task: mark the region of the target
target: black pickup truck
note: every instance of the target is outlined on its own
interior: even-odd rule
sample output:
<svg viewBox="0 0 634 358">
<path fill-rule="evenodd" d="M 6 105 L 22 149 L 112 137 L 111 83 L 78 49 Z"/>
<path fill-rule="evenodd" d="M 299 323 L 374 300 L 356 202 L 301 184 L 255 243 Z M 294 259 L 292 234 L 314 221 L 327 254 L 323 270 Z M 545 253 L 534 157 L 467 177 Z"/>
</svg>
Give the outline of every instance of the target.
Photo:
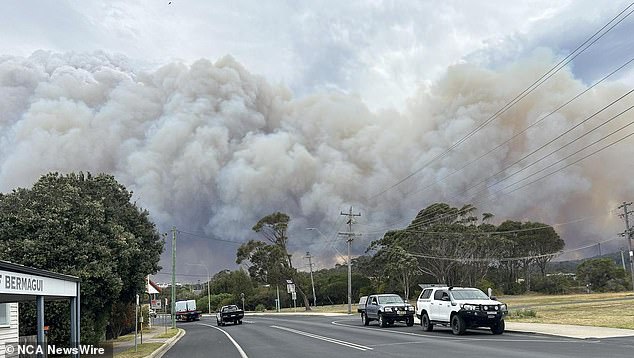
<svg viewBox="0 0 634 358">
<path fill-rule="evenodd" d="M 244 316 L 244 312 L 241 308 L 240 310 L 237 305 L 228 305 L 224 306 L 216 313 L 217 323 L 218 326 L 224 326 L 228 322 L 232 322 L 235 324 L 242 324 L 242 320 Z"/>
</svg>

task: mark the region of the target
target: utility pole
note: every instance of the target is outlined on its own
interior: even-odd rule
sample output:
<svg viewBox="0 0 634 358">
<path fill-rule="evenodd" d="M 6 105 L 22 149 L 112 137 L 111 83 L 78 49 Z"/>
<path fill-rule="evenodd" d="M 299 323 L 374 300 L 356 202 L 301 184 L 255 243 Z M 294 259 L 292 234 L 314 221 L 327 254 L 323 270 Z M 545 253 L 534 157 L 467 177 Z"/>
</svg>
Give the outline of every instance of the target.
<svg viewBox="0 0 634 358">
<path fill-rule="evenodd" d="M 340 215 L 349 217 L 347 223 L 349 227 L 348 232 L 340 232 L 339 235 L 346 237 L 347 245 L 348 257 L 347 261 L 348 267 L 348 314 L 351 314 L 352 310 L 351 307 L 352 303 L 351 276 L 351 244 L 355 236 L 359 235 L 352 232 L 353 217 L 361 216 L 361 213 L 353 214 L 353 209 L 351 205 L 348 213 L 341 212 Z"/>
<path fill-rule="evenodd" d="M 175 314 L 175 308 L 176 286 L 176 228 L 177 227 L 173 226 L 172 231 L 173 236 L 172 237 L 172 272 L 171 295 L 171 328 L 176 329 Z"/>
<path fill-rule="evenodd" d="M 626 271 L 626 267 L 624 259 L 624 255 L 623 248 L 620 248 L 621 259 L 622 263 L 622 267 L 624 271 Z"/>
<path fill-rule="evenodd" d="M 306 252 L 306 256 L 303 258 L 307 258 L 309 262 L 309 266 L 310 272 L 311 281 L 313 297 L 313 304 L 315 308 L 316 306 L 316 298 L 314 282 L 313 277 L 313 272 L 312 267 L 313 269 L 312 261 L 312 257 L 310 254 L 310 252 Z"/>
<path fill-rule="evenodd" d="M 634 253 L 632 250 L 632 243 L 631 241 L 632 237 L 632 233 L 629 224 L 629 214 L 634 213 L 634 211 L 628 211 L 628 206 L 632 206 L 632 202 L 626 203 L 628 202 L 624 202 L 617 208 L 623 208 L 624 212 L 620 216 L 624 218 L 626 227 L 626 230 L 624 234 L 628 244 L 628 248 L 630 267 L 632 281 L 633 289 L 634 291 Z"/>
</svg>

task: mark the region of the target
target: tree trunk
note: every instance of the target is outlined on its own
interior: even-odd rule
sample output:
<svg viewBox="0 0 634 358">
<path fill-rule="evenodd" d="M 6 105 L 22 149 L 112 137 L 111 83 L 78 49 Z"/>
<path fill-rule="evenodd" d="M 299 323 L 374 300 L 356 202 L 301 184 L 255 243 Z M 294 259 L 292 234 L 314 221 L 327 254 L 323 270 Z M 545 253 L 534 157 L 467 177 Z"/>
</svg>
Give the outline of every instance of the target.
<svg viewBox="0 0 634 358">
<path fill-rule="evenodd" d="M 309 301 L 306 295 L 302 289 L 296 283 L 296 287 L 303 299 L 306 311 L 311 311 L 311 309 Z"/>
</svg>

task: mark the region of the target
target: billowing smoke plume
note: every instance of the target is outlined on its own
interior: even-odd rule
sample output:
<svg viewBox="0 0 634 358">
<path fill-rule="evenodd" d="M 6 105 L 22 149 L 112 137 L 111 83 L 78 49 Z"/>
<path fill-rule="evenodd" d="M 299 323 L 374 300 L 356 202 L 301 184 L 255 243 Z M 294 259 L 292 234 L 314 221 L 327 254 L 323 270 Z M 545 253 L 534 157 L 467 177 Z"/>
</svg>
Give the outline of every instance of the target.
<svg viewBox="0 0 634 358">
<path fill-rule="evenodd" d="M 464 64 L 450 67 L 445 76 L 431 87 L 423 88 L 409 100 L 407 108 L 374 113 L 358 97 L 336 93 L 324 93 L 297 99 L 284 87 L 272 85 L 249 72 L 229 56 L 216 61 L 200 60 L 190 65 L 172 63 L 150 72 L 137 71 L 128 59 L 104 54 L 56 54 L 40 51 L 27 58 L 0 57 L 0 191 L 29 186 L 41 175 L 50 171 L 86 171 L 111 173 L 133 192 L 138 205 L 148 209 L 162 231 L 174 225 L 181 230 L 213 238 L 240 242 L 257 236 L 249 229 L 262 216 L 277 211 L 287 212 L 293 220 L 289 232 L 298 267 L 305 251 L 311 251 L 320 265 L 331 265 L 344 244 L 334 241 L 334 232 L 345 230 L 340 212 L 352 205 L 363 214 L 353 229 L 368 233 L 354 243 L 354 252 L 361 254 L 385 227 L 404 227 L 420 209 L 440 199 L 457 206 L 471 201 L 481 212 L 493 212 L 498 220 L 509 218 L 559 223 L 590 216 L 598 216 L 556 228 L 571 248 L 611 238 L 623 227 L 616 215 L 607 213 L 623 200 L 634 198 L 633 142 L 629 139 L 602 153 L 510 195 L 498 195 L 491 199 L 473 198 L 474 191 L 462 193 L 466 188 L 502 169 L 627 91 L 623 85 L 605 82 L 507 145 L 449 178 L 442 178 L 542 117 L 587 87 L 565 69 L 455 150 L 425 168 L 427 163 L 493 114 L 556 62 L 548 52 L 537 52 L 529 59 L 495 71 Z M 184 266 L 184 262 L 206 262 L 213 271 L 233 265 L 237 245 L 180 234 L 178 248 L 179 272 L 200 273 L 199 268 Z M 632 120 L 628 113 L 515 178 L 487 191 L 493 191 L 549 164 Z M 628 98 L 547 148 L 547 154 L 633 103 Z M 421 172 L 382 195 L 376 195 L 423 166 Z M 305 227 L 318 227 L 327 237 Z M 541 156 L 540 152 L 523 163 L 529 163 Z M 163 266 L 169 268 L 166 252 Z"/>
</svg>

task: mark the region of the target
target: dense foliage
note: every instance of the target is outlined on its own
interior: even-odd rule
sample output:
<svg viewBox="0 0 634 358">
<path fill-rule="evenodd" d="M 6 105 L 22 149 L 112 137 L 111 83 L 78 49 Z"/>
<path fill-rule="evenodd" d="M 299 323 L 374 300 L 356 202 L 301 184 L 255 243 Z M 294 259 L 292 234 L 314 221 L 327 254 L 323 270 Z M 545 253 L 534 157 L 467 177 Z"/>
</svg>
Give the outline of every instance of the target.
<svg viewBox="0 0 634 358">
<path fill-rule="evenodd" d="M 127 304 L 133 301 L 136 294 L 144 291 L 144 277 L 159 270 L 158 261 L 163 248 L 163 243 L 147 212 L 130 202 L 132 193 L 109 175 L 72 174 L 64 175 L 52 173 L 40 178 L 30 189 L 20 188 L 8 194 L 0 194 L 0 259 L 33 267 L 76 276 L 81 279 L 81 324 L 82 342 L 96 343 L 105 337 L 108 323 L 118 331 L 120 326 L 129 320 Z M 69 302 L 46 303 L 46 322 L 51 328 L 48 338 L 50 342 L 68 342 L 68 334 Z M 35 324 L 34 309 L 23 303 L 20 310 L 21 334 L 33 334 Z"/>
<path fill-rule="evenodd" d="M 473 214 L 477 208 L 467 204 L 461 208 L 452 207 L 444 203 L 438 203 L 421 210 L 413 221 L 404 229 L 389 231 L 379 240 L 372 243 L 369 249 L 375 252 L 371 262 L 384 269 L 379 271 L 398 280 L 402 288 L 401 292 L 408 297 L 413 281 L 413 276 L 428 283 L 445 283 L 451 285 L 482 286 L 485 282 L 507 292 L 513 292 L 519 281 L 524 280 L 526 289 L 530 291 L 530 278 L 533 271 L 538 270 L 544 277 L 546 264 L 564 247 L 564 242 L 550 226 L 541 223 L 506 221 L 497 226 L 487 223 L 494 216 L 490 213 L 484 213 L 480 222 Z"/>
<path fill-rule="evenodd" d="M 286 285 L 286 280 L 291 280 L 295 285 L 297 291 L 303 300 L 305 309 L 310 311 L 310 306 L 306 292 L 307 283 L 304 277 L 298 273 L 297 269 L 293 267 L 292 260 L 292 255 L 288 253 L 287 245 L 288 241 L 287 232 L 288 224 L 291 218 L 286 214 L 278 212 L 266 216 L 261 219 L 253 226 L 252 230 L 260 234 L 266 241 L 251 240 L 239 247 L 237 251 L 237 256 L 236 263 L 240 264 L 244 263 L 249 266 L 248 270 L 250 275 L 261 283 L 272 285 Z"/>
</svg>

